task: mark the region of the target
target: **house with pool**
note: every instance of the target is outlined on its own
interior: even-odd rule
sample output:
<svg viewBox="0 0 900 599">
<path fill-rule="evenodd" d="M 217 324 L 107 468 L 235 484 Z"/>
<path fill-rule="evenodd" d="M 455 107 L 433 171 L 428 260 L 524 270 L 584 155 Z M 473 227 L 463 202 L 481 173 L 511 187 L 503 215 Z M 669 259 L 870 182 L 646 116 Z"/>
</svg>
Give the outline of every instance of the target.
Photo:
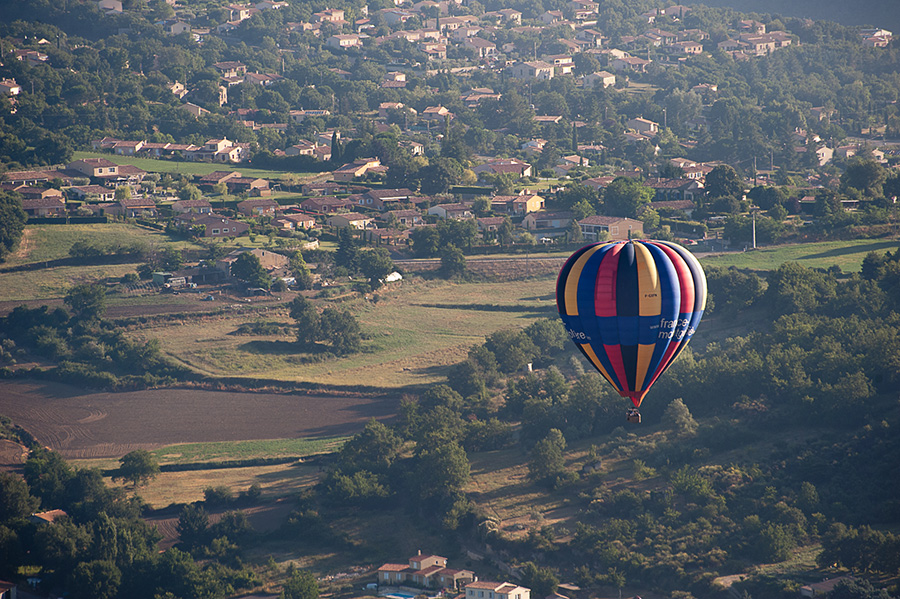
<svg viewBox="0 0 900 599">
<path fill-rule="evenodd" d="M 474 572 L 468 570 L 447 568 L 448 561 L 445 557 L 434 555 L 424 555 L 420 553 L 409 559 L 407 564 L 388 563 L 378 568 L 377 573 L 379 586 L 392 586 L 411 585 L 419 587 L 434 589 L 448 589 L 461 590 L 468 584 L 477 581 Z"/>
</svg>

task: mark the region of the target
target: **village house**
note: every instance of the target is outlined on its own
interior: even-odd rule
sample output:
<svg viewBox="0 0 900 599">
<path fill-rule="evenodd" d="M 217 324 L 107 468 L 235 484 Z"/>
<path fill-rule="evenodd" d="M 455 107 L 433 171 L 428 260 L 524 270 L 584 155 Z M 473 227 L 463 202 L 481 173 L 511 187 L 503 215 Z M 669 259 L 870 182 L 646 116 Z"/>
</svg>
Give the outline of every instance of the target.
<svg viewBox="0 0 900 599">
<path fill-rule="evenodd" d="M 520 194 L 522 195 L 504 196 L 495 196 L 491 198 L 491 209 L 495 212 L 500 212 L 512 215 L 523 215 L 531 212 L 535 212 L 544 208 L 545 200 L 541 196 L 534 194 Z"/>
<path fill-rule="evenodd" d="M 385 564 L 377 570 L 377 579 L 379 584 L 389 585 L 410 584 L 428 588 L 447 588 L 457 590 L 473 582 L 476 578 L 472 571 L 451 569 L 447 568 L 447 558 L 434 555 L 424 555 L 420 553 L 409 559 L 407 564 Z M 523 597 L 519 599 L 528 599 L 528 597 Z"/>
<path fill-rule="evenodd" d="M 88 177 L 94 179 L 105 178 L 111 176 L 118 176 L 119 166 L 116 164 L 104 158 L 86 158 L 88 159 L 77 160 L 72 162 L 67 165 L 67 169 L 76 171 L 83 174 Z"/>
<path fill-rule="evenodd" d="M 241 173 L 237 171 L 215 171 L 203 176 L 197 181 L 197 185 L 202 189 L 210 190 L 215 186 L 221 183 L 225 183 L 230 179 L 241 177 Z"/>
<path fill-rule="evenodd" d="M 317 224 L 316 218 L 312 215 L 299 213 L 293 214 L 284 214 L 273 221 L 274 223 L 278 223 L 280 221 L 285 221 L 290 223 L 293 225 L 289 229 L 305 229 L 310 230 L 316 228 Z"/>
<path fill-rule="evenodd" d="M 105 213 L 128 218 L 156 218 L 158 215 L 158 209 L 152 198 L 137 197 L 119 200 L 104 210 Z"/>
<path fill-rule="evenodd" d="M 391 210 L 382 214 L 377 218 L 381 221 L 387 223 L 393 221 L 402 226 L 409 227 L 420 224 L 424 221 L 423 215 L 417 210 L 407 209 L 409 210 Z"/>
<path fill-rule="evenodd" d="M 259 259 L 260 265 L 269 273 L 285 270 L 288 266 L 290 260 L 284 255 L 266 250 L 258 249 L 247 249 L 245 248 L 233 251 L 223 258 L 216 261 L 216 267 L 225 273 L 227 277 L 232 277 L 231 268 L 241 254 L 248 253 L 253 255 Z"/>
<path fill-rule="evenodd" d="M 360 47 L 362 46 L 362 37 L 358 34 L 337 34 L 329 37 L 326 41 L 326 46 L 336 49 L 346 49 Z"/>
<path fill-rule="evenodd" d="M 658 123 L 640 117 L 627 120 L 625 125 L 630 129 L 642 135 L 652 136 L 658 133 L 659 129 Z"/>
<path fill-rule="evenodd" d="M 349 210 L 353 205 L 353 201 L 346 198 L 339 198 L 332 196 L 316 196 L 304 200 L 299 203 L 300 208 L 305 211 L 321 214 L 332 213 Z"/>
<path fill-rule="evenodd" d="M 204 199 L 199 199 L 197 200 L 178 200 L 172 204 L 172 211 L 176 214 L 192 213 L 199 214 L 212 214 L 212 207 L 209 201 Z"/>
<path fill-rule="evenodd" d="M 374 219 L 369 216 L 350 212 L 352 213 L 340 213 L 330 216 L 325 220 L 328 226 L 339 228 L 350 228 L 363 230 L 369 228 Z"/>
<path fill-rule="evenodd" d="M 588 89 L 614 87 L 616 83 L 616 76 L 606 70 L 592 73 L 583 77 L 583 88 Z"/>
<path fill-rule="evenodd" d="M 496 44 L 478 37 L 470 37 L 463 42 L 462 47 L 473 50 L 479 58 L 485 58 L 492 57 L 497 55 L 497 49 Z"/>
<path fill-rule="evenodd" d="M 234 177 L 226 180 L 225 184 L 229 192 L 234 194 L 243 193 L 248 193 L 253 196 L 266 196 L 271 194 L 268 180 L 260 178 L 246 177 Z"/>
<path fill-rule="evenodd" d="M 532 175 L 533 170 L 531 165 L 517 159 L 496 159 L 475 167 L 473 171 L 476 175 L 480 175 L 484 173 L 498 174 L 511 173 L 519 177 L 527 177 Z"/>
<path fill-rule="evenodd" d="M 510 583 L 503 583 L 483 581 L 476 581 L 465 585 L 465 599 L 530 599 L 530 589 Z"/>
<path fill-rule="evenodd" d="M 574 213 L 567 211 L 562 211 L 548 212 L 538 211 L 529 213 L 523 218 L 522 225 L 526 230 L 553 229 L 564 229 L 569 227 L 574 217 Z"/>
<path fill-rule="evenodd" d="M 378 229 L 368 229 L 364 231 L 363 235 L 366 241 L 379 245 L 401 246 L 406 244 L 409 238 L 409 229 L 402 230 L 390 228 Z"/>
<path fill-rule="evenodd" d="M 274 200 L 270 199 L 249 199 L 238 203 L 236 207 L 239 213 L 245 216 L 251 217 L 262 216 L 274 216 L 279 207 L 278 203 Z"/>
<path fill-rule="evenodd" d="M 244 155 L 244 148 L 225 138 L 219 139 L 210 139 L 199 149 L 185 153 L 185 158 L 189 160 L 208 160 L 218 162 L 241 162 Z"/>
<path fill-rule="evenodd" d="M 655 193 L 654 202 L 681 200 L 689 200 L 693 201 L 696 197 L 704 195 L 705 191 L 702 183 L 694 179 L 683 178 L 679 179 L 675 178 L 652 178 L 645 181 L 645 186 L 652 188 Z"/>
<path fill-rule="evenodd" d="M 54 524 L 59 519 L 68 517 L 68 513 L 61 509 L 55 509 L 42 512 L 34 513 L 27 519 L 33 524 L 42 525 Z"/>
<path fill-rule="evenodd" d="M 412 197 L 415 193 L 410 190 L 402 187 L 402 189 L 371 189 L 362 194 L 358 194 L 351 197 L 358 206 L 363 206 L 382 210 L 388 205 L 398 205 Z"/>
<path fill-rule="evenodd" d="M 229 237 L 237 237 L 249 230 L 249 225 L 245 223 L 220 216 L 216 214 L 204 214 L 186 213 L 175 216 L 175 224 L 184 230 L 190 230 L 201 232 L 202 236 L 210 238 Z"/>
<path fill-rule="evenodd" d="M 50 197 L 44 198 L 40 197 L 32 198 L 24 198 L 22 201 L 22 208 L 29 217 L 33 218 L 56 217 L 65 216 L 66 212 L 66 205 L 62 197 Z"/>
<path fill-rule="evenodd" d="M 369 171 L 381 166 L 380 160 L 376 158 L 363 158 L 347 164 L 332 172 L 332 176 L 335 181 L 350 181 L 354 179 L 363 177 Z"/>
<path fill-rule="evenodd" d="M 436 106 L 430 106 L 425 108 L 422 112 L 420 119 L 426 121 L 443 123 L 447 117 L 452 120 L 454 115 L 449 109 L 441 105 Z"/>
<path fill-rule="evenodd" d="M 633 236 L 639 237 L 643 235 L 643 223 L 640 221 L 622 217 L 615 217 L 594 215 L 578 221 L 583 236 L 586 241 L 594 242 L 599 240 L 602 233 L 607 233 L 609 240 L 614 241 L 628 240 Z"/>
<path fill-rule="evenodd" d="M 548 80 L 554 78 L 554 66 L 544 61 L 530 61 L 517 63 L 511 67 L 510 72 L 513 77 L 521 79 L 531 79 Z"/>
<path fill-rule="evenodd" d="M 66 192 L 70 199 L 82 201 L 110 201 L 114 200 L 115 194 L 114 190 L 103 186 L 95 185 L 88 185 L 84 186 L 75 186 L 67 188 Z"/>
<path fill-rule="evenodd" d="M 434 215 L 444 219 L 457 219 L 457 220 L 473 218 L 472 208 L 469 204 L 459 203 L 453 203 L 451 204 L 440 204 L 430 207 L 427 212 L 430 215 Z"/>
<path fill-rule="evenodd" d="M 494 233 L 498 231 L 500 226 L 508 219 L 504 216 L 495 216 L 493 217 L 481 217 L 476 219 L 477 231 L 483 235 L 486 233 Z"/>
<path fill-rule="evenodd" d="M 285 150 L 285 156 L 296 156 L 300 155 L 311 156 L 315 155 L 316 144 L 303 140 Z"/>
</svg>

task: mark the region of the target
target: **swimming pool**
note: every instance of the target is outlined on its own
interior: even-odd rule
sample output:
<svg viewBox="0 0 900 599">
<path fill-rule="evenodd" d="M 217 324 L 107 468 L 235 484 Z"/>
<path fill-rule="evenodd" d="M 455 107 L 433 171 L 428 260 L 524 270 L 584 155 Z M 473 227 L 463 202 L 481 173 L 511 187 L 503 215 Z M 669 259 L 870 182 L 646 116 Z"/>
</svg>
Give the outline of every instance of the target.
<svg viewBox="0 0 900 599">
<path fill-rule="evenodd" d="M 417 595 L 413 593 L 409 593 L 401 591 L 393 591 L 389 593 L 382 596 L 393 599 L 414 599 Z"/>
</svg>

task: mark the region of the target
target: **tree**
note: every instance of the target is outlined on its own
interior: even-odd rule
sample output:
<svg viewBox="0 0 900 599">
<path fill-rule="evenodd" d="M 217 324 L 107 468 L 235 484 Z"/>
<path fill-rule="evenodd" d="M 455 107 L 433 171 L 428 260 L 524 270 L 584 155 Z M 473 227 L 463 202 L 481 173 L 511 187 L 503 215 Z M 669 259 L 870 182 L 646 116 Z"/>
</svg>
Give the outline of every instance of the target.
<svg viewBox="0 0 900 599">
<path fill-rule="evenodd" d="M 319 586 L 313 574 L 307 571 L 301 570 L 294 570 L 289 579 L 285 583 L 280 598 L 283 599 L 318 599 L 319 595 Z"/>
<path fill-rule="evenodd" d="M 528 588 L 530 588 L 535 597 L 548 597 L 553 595 L 558 591 L 559 580 L 555 573 L 549 568 L 540 567 L 530 561 L 525 563 L 522 572 L 522 585 Z"/>
<path fill-rule="evenodd" d="M 876 160 L 859 157 L 855 157 L 849 161 L 845 171 L 841 177 L 841 187 L 845 190 L 852 188 L 858 190 L 868 197 L 879 197 L 883 195 L 883 185 L 887 178 L 887 171 Z"/>
<path fill-rule="evenodd" d="M 106 304 L 106 290 L 104 286 L 98 283 L 84 283 L 75 286 L 69 289 L 64 299 L 64 303 L 74 312 L 74 317 L 80 321 L 88 321 L 99 320 L 102 316 L 105 310 Z"/>
<path fill-rule="evenodd" d="M 583 243 L 584 239 L 582 231 L 577 219 L 573 218 L 573 219 L 569 226 L 566 234 L 568 243 Z"/>
<path fill-rule="evenodd" d="M 132 482 L 135 486 L 146 482 L 156 477 L 160 473 L 160 468 L 157 460 L 155 456 L 147 451 L 148 450 L 135 450 L 127 454 L 120 459 L 120 465 L 115 478 Z"/>
<path fill-rule="evenodd" d="M 130 199 L 132 196 L 132 191 L 130 186 L 126 185 L 121 185 L 116 188 L 114 194 L 115 199 L 118 201 Z"/>
<path fill-rule="evenodd" d="M 498 228 L 497 236 L 501 246 L 506 247 L 512 245 L 514 238 L 514 228 L 509 218 L 507 216 Z"/>
<path fill-rule="evenodd" d="M 378 421 L 371 419 L 366 425 L 363 431 L 353 437 L 343 445 L 339 453 L 338 458 L 341 468 L 347 470 L 365 470 L 377 473 L 385 473 L 393 464 L 398 457 L 403 447 L 403 442 L 389 427 Z"/>
<path fill-rule="evenodd" d="M 231 267 L 231 274 L 235 277 L 243 281 L 252 287 L 257 287 L 265 289 L 269 289 L 272 283 L 271 278 L 266 270 L 262 265 L 260 259 L 254 254 L 250 252 L 244 252 L 238 255 Z"/>
<path fill-rule="evenodd" d="M 326 308 L 320 316 L 320 322 L 322 338 L 329 340 L 334 351 L 342 355 L 360 351 L 362 336 L 358 321 L 349 312 L 332 308 Z"/>
<path fill-rule="evenodd" d="M 23 209 L 20 196 L 14 193 L 0 192 L 0 263 L 4 260 L 7 254 L 17 246 L 23 234 L 27 217 Z"/>
<path fill-rule="evenodd" d="M 441 272 L 445 278 L 461 277 L 466 274 L 467 269 L 465 256 L 461 249 L 452 244 L 445 246 L 444 250 L 441 254 Z"/>
<path fill-rule="evenodd" d="M 8 522 L 19 519 L 26 518 L 39 506 L 39 500 L 31 496 L 27 485 L 23 479 L 12 474 L 3 472 L 0 476 L 0 522 Z"/>
<path fill-rule="evenodd" d="M 698 426 L 687 407 L 681 398 L 675 398 L 667 407 L 664 413 L 664 418 L 672 422 L 675 429 L 680 435 L 689 436 L 695 434 Z"/>
<path fill-rule="evenodd" d="M 291 302 L 290 307 L 289 315 L 297 323 L 297 339 L 299 344 L 308 346 L 313 344 L 320 338 L 321 332 L 321 326 L 318 312 L 311 302 L 303 296 L 298 296 Z"/>
<path fill-rule="evenodd" d="M 200 504 L 187 504 L 182 509 L 178 519 L 177 528 L 181 542 L 189 549 L 205 544 L 208 540 L 209 518 L 205 509 Z"/>
<path fill-rule="evenodd" d="M 468 458 L 464 449 L 457 442 L 448 442 L 424 449 L 416 456 L 416 481 L 419 497 L 424 500 L 433 497 L 449 497 L 460 491 L 469 480 L 470 476 L 470 467 Z"/>
<path fill-rule="evenodd" d="M 78 599 L 113 599 L 117 594 L 122 581 L 122 573 L 113 562 L 100 560 L 82 562 L 77 565 L 72 574 L 70 587 L 72 591 L 72 596 Z"/>
<path fill-rule="evenodd" d="M 743 192 L 743 182 L 740 176 L 732 166 L 725 164 L 714 167 L 706 177 L 705 187 L 708 196 L 713 198 L 720 197 L 732 197 L 737 199 L 741 199 Z"/>
<path fill-rule="evenodd" d="M 537 442 L 531 452 L 531 459 L 528 466 L 529 472 L 529 477 L 532 481 L 553 484 L 560 474 L 565 473 L 565 465 L 563 452 L 566 446 L 566 442 L 562 432 L 557 429 L 551 429 L 545 438 Z"/>
<path fill-rule="evenodd" d="M 649 203 L 654 195 L 654 191 L 635 178 L 617 177 L 607 187 L 604 193 L 603 213 L 610 216 L 637 218 L 645 205 Z"/>
<path fill-rule="evenodd" d="M 385 277 L 394 271 L 395 267 L 388 251 L 383 248 L 377 248 L 370 251 L 364 251 L 360 252 L 358 257 L 359 269 L 363 276 L 367 278 L 373 288 L 379 287 L 382 283 Z"/>
<path fill-rule="evenodd" d="M 359 267 L 360 247 L 360 241 L 354 237 L 350 227 L 346 227 L 338 230 L 338 247 L 335 253 L 334 260 L 335 266 L 344 268 L 349 273 L 356 273 Z"/>
<path fill-rule="evenodd" d="M 508 373 L 515 372 L 524 368 L 527 363 L 532 362 L 541 352 L 528 335 L 524 331 L 502 330 L 492 334 L 486 339 L 485 346 L 495 355 L 501 372 Z"/>
<path fill-rule="evenodd" d="M 307 290 L 312 288 L 313 284 L 313 277 L 309 268 L 302 255 L 299 251 L 294 251 L 290 258 L 289 267 L 295 280 L 297 290 Z"/>
<path fill-rule="evenodd" d="M 178 195 L 179 199 L 185 201 L 190 201 L 199 200 L 203 197 L 200 191 L 195 185 L 189 184 L 184 184 L 178 191 Z"/>
</svg>

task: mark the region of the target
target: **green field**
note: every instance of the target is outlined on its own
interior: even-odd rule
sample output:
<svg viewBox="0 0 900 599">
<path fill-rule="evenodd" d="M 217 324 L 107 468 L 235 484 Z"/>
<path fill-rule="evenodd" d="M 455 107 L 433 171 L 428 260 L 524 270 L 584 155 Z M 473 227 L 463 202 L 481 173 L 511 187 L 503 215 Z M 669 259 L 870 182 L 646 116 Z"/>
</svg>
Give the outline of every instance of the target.
<svg viewBox="0 0 900 599">
<path fill-rule="evenodd" d="M 69 249 L 77 241 L 83 241 L 99 247 L 140 245 L 149 248 L 162 247 L 201 249 L 195 242 L 176 239 L 162 232 L 124 223 L 90 224 L 47 225 L 28 225 L 17 250 L 9 255 L 3 266 L 14 266 L 69 257 Z"/>
<path fill-rule="evenodd" d="M 116 264 L 114 265 L 82 266 L 64 266 L 25 272 L 0 273 L 0 301 L 12 301 L 43 300 L 63 297 L 71 286 L 83 283 L 90 283 L 109 278 L 122 278 L 126 273 L 135 273 L 139 264 Z"/>
<path fill-rule="evenodd" d="M 900 240 L 892 239 L 859 239 L 857 240 L 821 242 L 770 247 L 745 252 L 731 253 L 702 257 L 701 261 L 704 266 L 734 267 L 745 269 L 762 271 L 775 269 L 783 263 L 793 261 L 810 268 L 827 268 L 837 264 L 845 272 L 858 272 L 866 255 L 873 251 L 882 253 L 888 250 L 896 250 L 900 245 Z"/>
<path fill-rule="evenodd" d="M 226 442 L 194 443 L 169 446 L 152 451 L 161 464 L 201 463 L 234 460 L 244 460 L 261 458 L 300 457 L 333 452 L 346 441 L 346 437 L 310 439 L 281 439 Z"/>
<path fill-rule="evenodd" d="M 328 385 L 361 385 L 392 388 L 431 383 L 441 380 L 447 366 L 464 359 L 470 347 L 483 342 L 485 336 L 500 329 L 526 326 L 539 317 L 552 315 L 555 308 L 553 297 L 554 279 L 550 276 L 538 280 L 491 283 L 458 284 L 447 282 L 404 281 L 401 285 L 381 292 L 377 303 L 357 301 L 340 306 L 350 309 L 358 318 L 367 337 L 361 353 L 321 362 L 309 362 L 295 347 L 291 336 L 238 336 L 230 334 L 248 318 L 239 314 L 209 322 L 185 322 L 182 326 L 161 328 L 145 327 L 137 334 L 147 338 L 158 337 L 164 351 L 198 372 L 211 376 L 231 376 L 312 382 Z M 268 313 L 265 319 L 291 325 L 285 309 Z"/>
<path fill-rule="evenodd" d="M 120 165 L 132 165 L 149 172 L 166 173 L 174 173 L 183 175 L 202 176 L 216 171 L 229 170 L 237 170 L 244 176 L 271 179 L 279 179 L 290 176 L 296 176 L 302 178 L 312 178 L 320 173 L 310 173 L 249 168 L 244 165 L 175 161 L 113 155 L 101 152 L 78 151 L 73 153 L 73 161 L 88 158 L 106 158 Z"/>
</svg>

